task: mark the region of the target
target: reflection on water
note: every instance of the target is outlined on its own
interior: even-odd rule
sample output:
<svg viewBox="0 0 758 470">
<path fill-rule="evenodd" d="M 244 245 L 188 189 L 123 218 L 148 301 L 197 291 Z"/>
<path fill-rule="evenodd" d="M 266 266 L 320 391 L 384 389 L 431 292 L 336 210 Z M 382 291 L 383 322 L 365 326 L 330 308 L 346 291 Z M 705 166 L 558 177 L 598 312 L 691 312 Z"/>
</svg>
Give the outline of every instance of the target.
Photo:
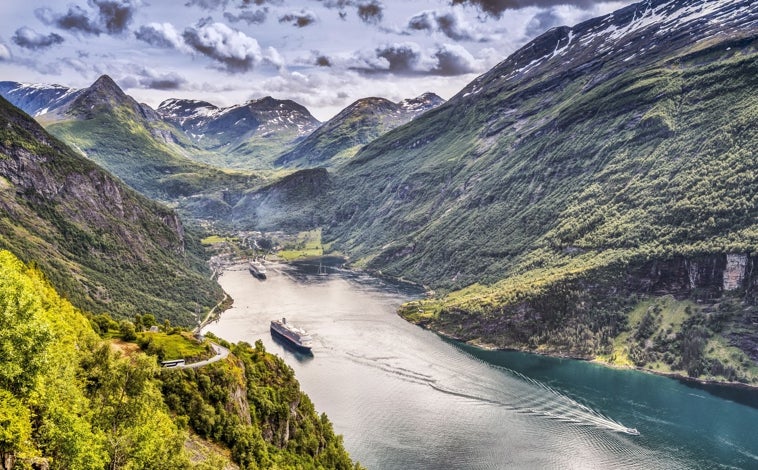
<svg viewBox="0 0 758 470">
<path fill-rule="evenodd" d="M 363 274 L 340 270 L 336 267 L 268 265 L 269 279 L 259 283 L 243 269 L 226 271 L 218 281 L 236 302 L 209 330 L 231 341 L 262 339 L 268 350 L 282 356 L 293 367 L 304 391 L 310 395 L 319 411 L 326 411 L 353 456 L 371 469 L 630 468 L 671 468 L 758 467 L 758 444 L 751 437 L 754 423 L 758 422 L 758 410 L 683 385 L 670 379 L 629 371 L 612 370 L 593 364 L 511 352 L 485 351 L 442 339 L 399 318 L 394 312 L 401 302 L 422 294 L 410 286 L 389 284 Z M 276 341 L 269 333 L 269 321 L 282 316 L 310 332 L 314 338 L 313 357 L 305 356 Z M 631 428 L 639 429 L 640 435 L 630 435 Z"/>
</svg>

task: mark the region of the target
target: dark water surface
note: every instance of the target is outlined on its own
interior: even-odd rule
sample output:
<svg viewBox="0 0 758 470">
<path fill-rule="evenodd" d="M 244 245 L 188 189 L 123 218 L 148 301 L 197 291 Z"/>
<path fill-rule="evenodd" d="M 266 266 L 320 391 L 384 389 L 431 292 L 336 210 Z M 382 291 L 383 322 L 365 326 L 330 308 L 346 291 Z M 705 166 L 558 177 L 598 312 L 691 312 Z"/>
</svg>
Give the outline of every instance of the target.
<svg viewBox="0 0 758 470">
<path fill-rule="evenodd" d="M 206 329 L 234 342 L 262 339 L 268 350 L 285 358 L 319 412 L 327 413 L 352 456 L 370 469 L 489 469 L 758 468 L 758 393 L 688 385 L 672 379 L 626 370 L 616 370 L 585 362 L 550 358 L 513 352 L 486 351 L 449 341 L 404 321 L 394 313 L 401 302 L 421 295 L 412 287 L 393 285 L 364 275 L 330 269 L 326 276 L 285 265 L 268 265 L 269 277 L 264 282 L 254 278 L 242 267 L 226 271 L 218 281 L 234 299 L 234 307 Z M 268 322 L 281 316 L 312 333 L 314 340 L 313 356 L 305 356 L 272 339 Z M 626 434 L 626 428 L 637 428 L 641 435 Z"/>
</svg>

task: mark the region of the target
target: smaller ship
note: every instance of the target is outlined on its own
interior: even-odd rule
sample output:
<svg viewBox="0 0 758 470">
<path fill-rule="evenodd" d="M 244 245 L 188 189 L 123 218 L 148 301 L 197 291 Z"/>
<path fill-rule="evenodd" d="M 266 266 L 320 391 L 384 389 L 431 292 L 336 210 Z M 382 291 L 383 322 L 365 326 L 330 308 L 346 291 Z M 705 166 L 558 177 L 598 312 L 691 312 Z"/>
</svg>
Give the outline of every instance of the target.
<svg viewBox="0 0 758 470">
<path fill-rule="evenodd" d="M 311 352 L 312 344 L 312 339 L 307 332 L 287 322 L 285 317 L 280 320 L 275 320 L 271 321 L 270 329 L 272 334 L 285 340 L 299 350 L 303 352 Z"/>
<path fill-rule="evenodd" d="M 639 431 L 635 428 L 626 428 L 624 432 L 630 435 L 640 435 Z"/>
<path fill-rule="evenodd" d="M 249 263 L 249 270 L 252 275 L 260 279 L 266 279 L 266 275 L 267 271 L 264 265 L 260 262 L 256 260 L 251 260 Z"/>
</svg>

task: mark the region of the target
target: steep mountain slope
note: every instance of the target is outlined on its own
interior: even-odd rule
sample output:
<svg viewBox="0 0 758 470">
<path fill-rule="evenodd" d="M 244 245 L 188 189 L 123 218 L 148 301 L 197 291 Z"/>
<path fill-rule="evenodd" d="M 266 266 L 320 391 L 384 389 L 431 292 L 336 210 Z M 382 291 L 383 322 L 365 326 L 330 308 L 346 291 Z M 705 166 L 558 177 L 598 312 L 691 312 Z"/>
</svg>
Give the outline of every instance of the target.
<svg viewBox="0 0 758 470">
<path fill-rule="evenodd" d="M 273 158 L 290 148 L 300 139 L 309 134 L 320 124 L 305 107 L 290 100 L 279 100 L 269 97 L 256 100 L 252 100 L 243 105 L 220 108 L 204 101 L 172 99 L 162 102 L 157 111 L 164 120 L 175 125 L 183 131 L 197 148 L 203 151 L 193 153 L 195 159 L 226 168 L 241 168 L 256 169 L 269 167 Z"/>
<path fill-rule="evenodd" d="M 253 227 L 257 230 L 266 230 L 270 231 L 283 230 L 295 232 L 319 227 L 327 221 L 330 211 L 330 200 L 328 195 L 332 187 L 332 181 L 326 169 L 321 168 L 297 170 L 259 189 L 246 193 L 233 207 L 226 220 L 233 226 Z"/>
<path fill-rule="evenodd" d="M 3 96 L 15 106 L 21 109 L 28 114 L 34 116 L 46 113 L 64 106 L 74 100 L 82 90 L 78 90 L 59 85 L 27 84 L 9 81 L 2 81 L 0 84 L 0 96 Z"/>
<path fill-rule="evenodd" d="M 385 133 L 410 121 L 419 115 L 444 103 L 443 99 L 432 93 L 424 93 L 418 97 L 394 103 L 386 99 L 373 97 L 361 99 L 350 105 L 305 138 L 293 149 L 276 159 L 276 165 L 301 167 L 328 166 L 338 163 L 340 159 L 351 157 L 364 145 Z"/>
<path fill-rule="evenodd" d="M 152 313 L 157 317 L 185 324 L 191 323 L 196 310 L 209 308 L 221 298 L 220 288 L 208 278 L 207 269 L 198 253 L 201 249 L 193 236 L 187 235 L 176 213 L 137 194 L 90 161 L 82 157 L 43 130 L 34 120 L 0 97 L 0 248 L 6 248 L 27 262 L 36 262 L 51 282 L 77 306 L 95 313 L 107 311 L 119 316 L 132 316 L 136 313 Z"/>
<path fill-rule="evenodd" d="M 551 29 L 469 85 L 447 103 L 369 144 L 339 171 L 334 184 L 337 207 L 334 226 L 324 234 L 365 266 L 448 290 L 473 285 L 465 291 L 405 312 L 407 316 L 465 339 L 478 339 L 501 346 L 550 349 L 587 356 L 610 350 L 637 293 L 669 292 L 679 295 L 719 295 L 727 288 L 720 278 L 734 273 L 737 289 L 752 291 L 749 254 L 758 246 L 758 190 L 754 149 L 758 147 L 758 6 L 746 0 L 730 1 L 659 0 L 642 2 L 576 26 Z M 731 272 L 728 254 L 742 261 Z M 717 275 L 704 275 L 710 265 Z"/>
</svg>

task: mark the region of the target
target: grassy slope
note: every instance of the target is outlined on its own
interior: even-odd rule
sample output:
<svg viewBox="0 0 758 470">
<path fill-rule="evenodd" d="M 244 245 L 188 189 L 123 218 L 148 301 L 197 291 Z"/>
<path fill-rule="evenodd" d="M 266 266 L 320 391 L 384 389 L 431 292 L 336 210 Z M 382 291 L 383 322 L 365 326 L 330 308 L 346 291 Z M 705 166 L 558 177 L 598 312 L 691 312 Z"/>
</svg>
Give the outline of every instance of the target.
<svg viewBox="0 0 758 470">
<path fill-rule="evenodd" d="M 299 167 L 332 166 L 350 158 L 364 145 L 390 130 L 399 126 L 410 120 L 410 116 L 398 114 L 397 105 L 381 98 L 365 98 L 354 103 L 327 122 L 322 125 L 293 148 L 277 159 L 276 164 Z"/>
<path fill-rule="evenodd" d="M 123 106 L 97 113 L 90 119 L 78 119 L 52 123 L 46 127 L 49 131 L 86 155 L 139 191 L 151 197 L 167 201 L 224 188 L 241 191 L 255 182 L 257 178 L 250 174 L 220 170 L 191 160 L 180 153 L 179 148 L 165 143 L 152 135 L 141 120 L 137 118 L 129 107 Z"/>
</svg>

